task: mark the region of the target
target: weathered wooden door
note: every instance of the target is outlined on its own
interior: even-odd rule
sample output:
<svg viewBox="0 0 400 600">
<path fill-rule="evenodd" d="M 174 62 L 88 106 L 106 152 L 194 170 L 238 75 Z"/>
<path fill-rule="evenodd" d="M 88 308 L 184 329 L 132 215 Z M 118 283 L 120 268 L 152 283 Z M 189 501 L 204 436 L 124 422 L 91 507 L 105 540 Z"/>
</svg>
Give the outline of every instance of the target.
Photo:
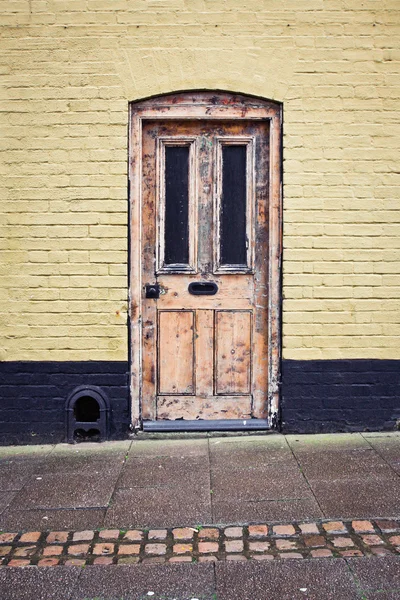
<svg viewBox="0 0 400 600">
<path fill-rule="evenodd" d="M 255 419 L 266 421 L 269 412 L 268 383 L 270 353 L 269 342 L 269 282 L 270 120 L 248 119 L 173 118 L 143 119 L 141 130 L 141 244 L 141 415 L 144 422 L 165 422 L 183 425 L 203 420 L 214 423 L 231 422 L 254 423 Z"/>
</svg>

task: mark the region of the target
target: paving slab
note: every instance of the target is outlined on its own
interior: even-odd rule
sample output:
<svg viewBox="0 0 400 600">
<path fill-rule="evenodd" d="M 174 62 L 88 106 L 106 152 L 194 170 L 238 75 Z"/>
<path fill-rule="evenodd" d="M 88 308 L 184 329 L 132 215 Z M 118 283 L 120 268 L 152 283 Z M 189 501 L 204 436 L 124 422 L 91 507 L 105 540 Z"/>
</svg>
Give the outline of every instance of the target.
<svg viewBox="0 0 400 600">
<path fill-rule="evenodd" d="M 311 481 L 310 485 L 326 517 L 344 519 L 378 517 L 394 517 L 398 515 L 400 503 L 400 478 L 393 476 L 378 478 L 374 477 L 364 480 L 347 479 L 318 481 Z"/>
<path fill-rule="evenodd" d="M 175 565 L 156 565 L 148 564 L 139 567 L 135 565 L 117 566 L 92 566 L 86 567 L 72 592 L 70 600 L 87 600 L 95 598 L 99 600 L 142 600 L 146 599 L 157 600 L 170 600 L 174 599 L 185 600 L 196 598 L 203 600 L 214 600 L 215 596 L 214 568 L 212 564 L 194 565 L 179 564 Z M 154 593 L 149 595 L 149 591 Z"/>
<path fill-rule="evenodd" d="M 291 450 L 283 436 L 265 435 L 247 437 L 243 436 L 211 439 L 209 441 L 210 456 L 214 458 L 229 456 L 233 459 L 237 456 L 244 457 L 249 454 L 256 455 L 261 462 L 264 458 L 267 461 L 287 458 L 292 459 L 291 454 Z"/>
<path fill-rule="evenodd" d="M 378 453 L 380 457 L 388 463 L 392 469 L 394 469 L 400 476 L 400 435 L 387 435 L 378 437 L 370 436 L 366 437 L 366 439 L 371 445 L 374 450 Z"/>
<path fill-rule="evenodd" d="M 210 450 L 210 463 L 213 468 L 218 469 L 240 469 L 252 467 L 255 465 L 261 467 L 265 466 L 296 465 L 296 461 L 289 448 L 282 450 L 256 450 L 249 448 L 242 448 L 238 449 L 231 449 L 228 451 L 220 451 Z"/>
<path fill-rule="evenodd" d="M 105 508 L 102 509 L 82 509 L 60 510 L 37 510 L 15 511 L 7 509 L 0 515 L 0 529 L 7 531 L 32 531 L 55 530 L 75 530 L 91 528 L 98 528 L 103 526 L 106 510 Z"/>
<path fill-rule="evenodd" d="M 139 435 L 138 440 L 134 440 L 130 449 L 128 460 L 132 459 L 139 456 L 161 456 L 180 457 L 182 458 L 194 456 L 208 456 L 208 438 L 192 439 L 161 439 L 141 440 Z"/>
<path fill-rule="evenodd" d="M 45 465 L 48 457 L 53 450 L 53 446 L 25 446 L 19 447 L 10 446 L 6 447 L 0 447 L 0 491 L 17 491 L 23 488 L 29 476 L 33 475 L 37 470 Z"/>
<path fill-rule="evenodd" d="M 98 472 L 84 473 L 53 473 L 40 476 L 32 476 L 10 506 L 10 510 L 35 509 L 90 508 L 106 507 L 109 502 L 119 475 L 119 470 L 111 471 L 103 471 L 100 464 Z"/>
<path fill-rule="evenodd" d="M 370 447 L 367 441 L 361 433 L 336 433 L 332 434 L 323 434 L 301 435 L 296 435 L 292 434 L 284 436 L 291 449 L 296 453 L 301 451 L 318 453 L 322 451 L 342 451 L 352 449 L 361 448 L 369 449 Z"/>
<path fill-rule="evenodd" d="M 216 501 L 212 500 L 213 523 L 229 524 L 230 523 L 245 523 L 249 522 L 260 523 L 267 521 L 282 521 L 308 519 L 318 519 L 324 516 L 314 497 L 306 498 L 283 497 L 277 500 L 261 501 L 232 501 L 228 500 Z"/>
<path fill-rule="evenodd" d="M 50 454 L 55 448 L 55 445 L 37 445 L 15 446 L 0 446 L 0 454 L 2 459 L 7 459 L 26 461 L 30 459 L 36 459 L 43 458 Z"/>
<path fill-rule="evenodd" d="M 209 488 L 196 490 L 164 486 L 148 487 L 126 488 L 116 490 L 106 514 L 104 525 L 108 527 L 169 527 L 191 525 L 201 523 L 210 523 L 212 518 Z"/>
<path fill-rule="evenodd" d="M 373 449 L 352 449 L 341 451 L 335 451 L 327 450 L 317 455 L 313 452 L 308 453 L 303 451 L 297 454 L 298 459 L 305 476 L 311 482 L 316 480 L 361 479 L 371 478 L 384 476 L 389 477 L 393 476 L 394 472 L 384 459 L 379 456 Z"/>
<path fill-rule="evenodd" d="M 290 600 L 362 600 L 362 596 L 357 587 L 346 562 L 342 559 L 333 560 L 317 559 L 310 561 L 305 561 L 294 559 L 283 562 L 265 562 L 259 563 L 255 561 L 234 563 L 217 563 L 215 567 L 216 571 L 217 593 L 218 600 L 236 600 L 240 599 L 263 600 L 269 599 Z"/>
<path fill-rule="evenodd" d="M 374 517 L 379 515 L 388 517 L 397 515 L 400 504 L 400 479 L 394 469 L 371 444 L 371 440 L 376 440 L 379 445 L 387 439 L 380 436 L 376 438 L 370 437 L 366 438 L 360 434 L 335 434 L 326 436 L 286 436 L 304 474 L 325 516 L 331 518 Z M 400 459 L 400 437 L 397 435 L 389 438 L 397 450 L 393 450 L 392 460 Z"/>
<path fill-rule="evenodd" d="M 151 456 L 149 457 L 138 457 L 130 460 L 124 466 L 121 472 L 118 482 L 118 488 L 167 486 L 181 488 L 183 496 L 187 489 L 207 488 L 209 491 L 210 483 L 209 464 L 208 457 L 198 456 L 182 457 L 158 456 Z"/>
<path fill-rule="evenodd" d="M 312 497 L 309 485 L 298 468 L 291 465 L 266 465 L 262 467 L 255 465 L 246 469 L 239 469 L 235 468 L 227 469 L 211 467 L 211 484 L 213 491 L 213 501 L 220 501 L 226 498 L 242 501 L 255 500 L 259 501 L 286 498 L 308 498 Z"/>
<path fill-rule="evenodd" d="M 1 600 L 70 600 L 71 595 L 71 591 L 81 574 L 81 569 L 73 567 L 64 568 L 60 567 L 44 568 L 31 567 L 19 568 L 7 567 L 9 568 L 0 570 L 0 578 Z"/>
<path fill-rule="evenodd" d="M 23 488 L 29 477 L 33 475 L 38 468 L 39 465 L 43 465 L 43 461 L 37 458 L 35 459 L 28 458 L 25 460 L 15 460 L 12 458 L 2 458 L 0 461 L 0 491 L 17 491 Z M 1 453 L 1 447 L 0 449 L 0 455 Z"/>
<path fill-rule="evenodd" d="M 114 454 L 127 454 L 132 445 L 132 439 L 125 440 L 111 441 L 98 443 L 88 442 L 82 442 L 78 444 L 73 444 L 61 443 L 56 445 L 52 448 L 51 455 L 69 455 L 73 453 L 79 454 L 81 457 L 85 455 L 94 459 L 103 460 L 105 456 L 111 456 Z"/>
<path fill-rule="evenodd" d="M 117 454 L 116 452 L 109 456 L 103 454 L 101 461 L 96 455 L 92 456 L 75 454 L 70 453 L 64 455 L 59 453 L 57 454 L 52 454 L 43 461 L 34 466 L 32 474 L 39 475 L 49 475 L 63 473 L 67 473 L 85 474 L 92 473 L 96 474 L 107 471 L 120 471 L 125 462 L 125 453 Z"/>
<path fill-rule="evenodd" d="M 347 562 L 354 576 L 363 590 L 376 592 L 384 590 L 392 591 L 397 589 L 398 593 L 398 598 L 400 598 L 400 556 L 389 555 L 383 560 L 380 558 L 371 557 L 367 560 L 347 559 Z"/>
</svg>

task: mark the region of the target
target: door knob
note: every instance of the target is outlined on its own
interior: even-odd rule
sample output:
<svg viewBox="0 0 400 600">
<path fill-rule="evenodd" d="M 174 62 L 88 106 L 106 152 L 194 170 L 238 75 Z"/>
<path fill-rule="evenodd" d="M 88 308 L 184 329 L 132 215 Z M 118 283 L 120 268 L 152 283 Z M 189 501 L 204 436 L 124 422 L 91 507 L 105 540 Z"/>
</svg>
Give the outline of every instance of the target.
<svg viewBox="0 0 400 600">
<path fill-rule="evenodd" d="M 160 288 L 159 284 L 146 284 L 145 287 L 145 297 L 148 298 L 158 299 L 160 295 Z"/>
</svg>

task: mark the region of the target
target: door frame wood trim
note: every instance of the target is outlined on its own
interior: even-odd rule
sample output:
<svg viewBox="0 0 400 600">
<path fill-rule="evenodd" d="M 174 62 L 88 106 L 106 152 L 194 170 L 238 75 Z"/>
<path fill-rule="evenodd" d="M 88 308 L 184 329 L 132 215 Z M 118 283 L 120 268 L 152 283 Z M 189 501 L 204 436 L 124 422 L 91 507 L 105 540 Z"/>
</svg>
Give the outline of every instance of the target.
<svg viewBox="0 0 400 600">
<path fill-rule="evenodd" d="M 194 91 L 192 92 L 179 92 L 130 103 L 129 110 L 128 149 L 129 227 L 129 297 L 130 345 L 129 349 L 130 367 L 131 426 L 136 429 L 142 427 L 141 418 L 142 380 L 141 375 L 142 353 L 142 278 L 141 257 L 142 235 L 142 194 L 141 190 L 142 168 L 142 124 L 144 120 L 197 120 L 268 120 L 270 124 L 269 201 L 269 270 L 268 274 L 269 298 L 268 346 L 269 350 L 268 371 L 268 427 L 279 427 L 279 402 L 281 347 L 281 284 L 282 248 L 282 104 L 254 97 L 226 92 L 214 92 Z"/>
</svg>

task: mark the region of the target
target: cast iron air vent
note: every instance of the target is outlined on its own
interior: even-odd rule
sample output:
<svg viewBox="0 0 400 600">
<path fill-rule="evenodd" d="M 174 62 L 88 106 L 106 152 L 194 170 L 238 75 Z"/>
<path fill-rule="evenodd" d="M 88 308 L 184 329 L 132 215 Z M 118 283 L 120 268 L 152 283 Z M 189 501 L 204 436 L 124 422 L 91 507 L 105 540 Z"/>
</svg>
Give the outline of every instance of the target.
<svg viewBox="0 0 400 600">
<path fill-rule="evenodd" d="M 104 441 L 108 439 L 109 435 L 109 417 L 110 409 L 109 402 L 103 391 L 99 388 L 95 386 L 80 386 L 73 391 L 66 402 L 66 436 L 68 443 L 72 443 L 80 441 Z"/>
</svg>

